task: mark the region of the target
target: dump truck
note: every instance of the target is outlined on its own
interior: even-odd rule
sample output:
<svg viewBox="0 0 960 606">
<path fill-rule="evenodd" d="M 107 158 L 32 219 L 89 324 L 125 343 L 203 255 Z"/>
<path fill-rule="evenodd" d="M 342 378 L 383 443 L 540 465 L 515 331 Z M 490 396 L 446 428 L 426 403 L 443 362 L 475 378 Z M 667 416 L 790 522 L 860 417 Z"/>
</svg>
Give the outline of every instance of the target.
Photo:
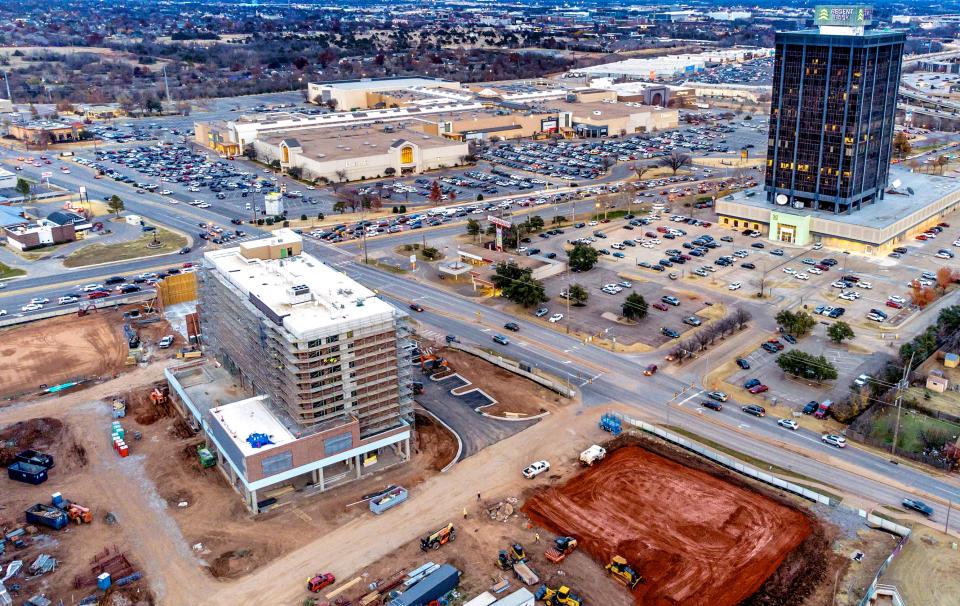
<svg viewBox="0 0 960 606">
<path fill-rule="evenodd" d="M 626 559 L 621 556 L 615 555 L 606 567 L 607 572 L 611 574 L 616 580 L 631 588 L 635 588 L 637 584 L 644 582 L 643 578 L 633 569 L 629 565 Z"/>
<path fill-rule="evenodd" d="M 530 568 L 526 562 L 521 560 L 522 561 L 515 561 L 513 565 L 513 571 L 518 579 L 527 585 L 533 585 L 539 582 L 539 578 L 534 571 Z"/>
<path fill-rule="evenodd" d="M 426 551 L 430 549 L 438 550 L 442 544 L 449 542 L 454 541 L 456 537 L 455 529 L 453 523 L 449 523 L 446 526 L 438 530 L 427 537 L 421 539 L 421 550 Z"/>
<path fill-rule="evenodd" d="M 579 459 L 582 464 L 590 466 L 606 457 L 606 450 L 602 447 L 598 445 L 593 445 L 581 453 Z"/>
<path fill-rule="evenodd" d="M 566 556 L 573 552 L 577 546 L 577 542 L 575 538 L 567 536 L 565 537 L 558 537 L 554 539 L 554 546 L 547 549 L 544 554 L 547 560 L 555 563 L 559 563 L 564 560 Z"/>
<path fill-rule="evenodd" d="M 39 503 L 32 506 L 25 511 L 26 519 L 28 523 L 36 525 L 42 525 L 57 530 L 61 529 L 68 525 L 69 521 L 68 515 L 65 511 L 53 506 Z"/>
<path fill-rule="evenodd" d="M 563 586 L 556 590 L 547 587 L 546 585 L 542 585 L 535 594 L 536 599 L 544 602 L 545 606 L 582 606 L 583 602 L 582 598 L 571 591 L 569 587 Z"/>
</svg>

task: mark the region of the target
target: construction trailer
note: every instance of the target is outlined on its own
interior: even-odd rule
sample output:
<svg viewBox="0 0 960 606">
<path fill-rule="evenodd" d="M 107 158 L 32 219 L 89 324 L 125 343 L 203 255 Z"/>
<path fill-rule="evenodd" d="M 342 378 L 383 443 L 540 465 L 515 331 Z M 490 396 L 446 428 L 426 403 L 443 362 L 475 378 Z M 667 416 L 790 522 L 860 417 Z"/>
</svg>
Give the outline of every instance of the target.
<svg viewBox="0 0 960 606">
<path fill-rule="evenodd" d="M 441 598 L 459 585 L 460 571 L 449 564 L 443 564 L 436 570 L 423 578 L 414 585 L 389 602 L 387 606 L 425 606 Z"/>
</svg>

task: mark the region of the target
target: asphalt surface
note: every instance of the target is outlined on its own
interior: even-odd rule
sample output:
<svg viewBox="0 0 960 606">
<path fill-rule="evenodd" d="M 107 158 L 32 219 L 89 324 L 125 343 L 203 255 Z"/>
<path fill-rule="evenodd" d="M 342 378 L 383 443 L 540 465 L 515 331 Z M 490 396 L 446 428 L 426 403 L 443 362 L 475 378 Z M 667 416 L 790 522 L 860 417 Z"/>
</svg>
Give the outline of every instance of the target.
<svg viewBox="0 0 960 606">
<path fill-rule="evenodd" d="M 505 421 L 489 418 L 476 412 L 473 407 L 484 404 L 470 394 L 459 397 L 450 393 L 451 389 L 464 385 L 463 381 L 452 376 L 442 381 L 434 381 L 425 376 L 421 379 L 424 384 L 424 392 L 416 397 L 418 403 L 439 418 L 458 434 L 464 447 L 458 460 L 462 460 L 497 442 L 505 439 L 535 424 L 538 420 L 526 421 Z"/>
</svg>

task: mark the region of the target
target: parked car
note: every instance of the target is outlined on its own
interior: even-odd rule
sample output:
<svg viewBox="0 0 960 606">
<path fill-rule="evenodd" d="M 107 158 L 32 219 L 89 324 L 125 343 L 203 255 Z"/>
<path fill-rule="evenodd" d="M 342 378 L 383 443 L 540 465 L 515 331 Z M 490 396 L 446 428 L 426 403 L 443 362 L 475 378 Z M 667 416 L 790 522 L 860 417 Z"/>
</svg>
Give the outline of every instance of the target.
<svg viewBox="0 0 960 606">
<path fill-rule="evenodd" d="M 752 387 L 747 390 L 752 394 L 757 394 L 768 391 L 768 386 L 764 384 L 760 384 Z"/>
<path fill-rule="evenodd" d="M 667 295 L 661 297 L 661 302 L 674 306 L 680 306 L 680 300 L 676 297 Z"/>
<path fill-rule="evenodd" d="M 549 312 L 548 308 L 542 307 L 537 310 L 536 309 L 535 316 L 537 317 L 541 317 L 546 316 Z"/>
<path fill-rule="evenodd" d="M 549 471 L 550 465 L 548 461 L 544 460 L 540 460 L 530 464 L 530 465 L 523 469 L 522 474 L 526 479 L 532 479 L 544 472 Z"/>
<path fill-rule="evenodd" d="M 802 410 L 802 413 L 807 415 L 812 414 L 819 408 L 819 402 L 815 401 L 811 401 L 806 404 Z"/>
<path fill-rule="evenodd" d="M 165 349 L 168 348 L 173 344 L 175 339 L 173 335 L 167 335 L 160 339 L 157 346 L 161 349 Z"/>
<path fill-rule="evenodd" d="M 741 368 L 742 369 L 750 369 L 750 365 L 748 361 L 747 360 L 742 358 L 738 358 L 736 361 L 737 366 Z"/>
<path fill-rule="evenodd" d="M 661 328 L 661 333 L 665 336 L 672 338 L 680 338 L 680 333 L 673 329 L 666 327 Z"/>
<path fill-rule="evenodd" d="M 744 389 L 750 389 L 756 386 L 761 384 L 760 380 L 756 378 L 751 378 L 746 381 L 743 385 Z"/>
</svg>

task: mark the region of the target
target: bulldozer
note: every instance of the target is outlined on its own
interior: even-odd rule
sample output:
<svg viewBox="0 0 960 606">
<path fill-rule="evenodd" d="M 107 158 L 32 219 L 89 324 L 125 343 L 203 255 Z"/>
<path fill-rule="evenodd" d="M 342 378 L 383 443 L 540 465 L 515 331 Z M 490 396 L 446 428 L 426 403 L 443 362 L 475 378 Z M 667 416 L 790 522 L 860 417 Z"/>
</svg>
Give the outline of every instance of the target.
<svg viewBox="0 0 960 606">
<path fill-rule="evenodd" d="M 498 554 L 497 565 L 501 570 L 511 570 L 513 566 L 513 561 L 511 557 L 506 550 L 500 550 Z"/>
<path fill-rule="evenodd" d="M 629 565 L 626 559 L 623 556 L 615 555 L 605 569 L 618 581 L 633 589 L 640 583 L 644 583 L 644 579 L 633 569 Z"/>
<path fill-rule="evenodd" d="M 438 530 L 427 537 L 422 539 L 420 545 L 422 551 L 427 551 L 431 549 L 437 550 L 442 545 L 448 542 L 454 541 L 456 537 L 455 529 L 453 523 L 448 523 L 446 526 Z"/>
<path fill-rule="evenodd" d="M 571 591 L 569 587 L 563 586 L 556 590 L 550 588 L 543 584 L 535 594 L 536 599 L 544 602 L 545 606 L 582 606 L 583 602 L 582 598 Z"/>
<path fill-rule="evenodd" d="M 554 563 L 559 563 L 564 560 L 566 556 L 573 552 L 577 546 L 577 540 L 572 537 L 566 536 L 564 537 L 558 537 L 554 539 L 554 546 L 547 549 L 544 554 L 547 559 Z"/>
<path fill-rule="evenodd" d="M 526 561 L 527 557 L 525 553 L 524 549 L 522 545 L 518 543 L 514 543 L 511 547 L 510 552 L 510 556 L 514 562 L 521 562 Z"/>
</svg>

